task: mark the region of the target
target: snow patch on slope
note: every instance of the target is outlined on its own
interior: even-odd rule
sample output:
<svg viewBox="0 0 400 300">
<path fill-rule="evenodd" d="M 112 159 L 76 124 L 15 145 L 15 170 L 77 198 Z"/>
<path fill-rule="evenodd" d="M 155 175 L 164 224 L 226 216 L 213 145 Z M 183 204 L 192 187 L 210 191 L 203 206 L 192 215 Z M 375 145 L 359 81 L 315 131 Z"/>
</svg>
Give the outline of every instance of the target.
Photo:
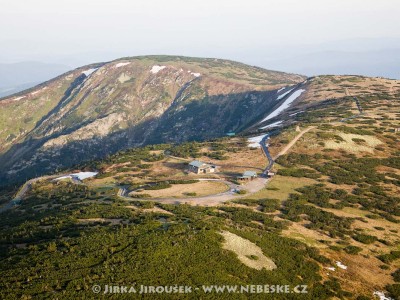
<svg viewBox="0 0 400 300">
<path fill-rule="evenodd" d="M 380 300 L 395 300 L 393 299 L 385 296 L 384 292 L 380 291 L 375 291 L 373 294 L 373 295 L 378 297 L 379 299 Z"/>
<path fill-rule="evenodd" d="M 119 68 L 130 64 L 132 62 L 121 62 L 123 63 L 118 63 L 113 67 L 115 68 Z"/>
<path fill-rule="evenodd" d="M 200 77 L 201 75 L 201 73 L 195 73 L 189 70 L 186 72 L 189 73 L 194 76 L 196 77 Z"/>
<path fill-rule="evenodd" d="M 338 267 L 345 270 L 347 269 L 347 265 L 346 267 L 342 262 L 338 261 L 336 261 L 336 263 L 337 267 Z"/>
<path fill-rule="evenodd" d="M 302 89 L 298 89 L 300 90 L 297 90 L 284 101 L 276 110 L 271 113 L 265 118 L 259 123 L 261 123 L 273 118 L 277 116 L 282 112 L 288 108 L 292 102 L 293 102 L 306 90 Z"/>
<path fill-rule="evenodd" d="M 12 99 L 12 101 L 17 101 L 22 99 L 26 97 L 25 96 L 22 96 Z"/>
<path fill-rule="evenodd" d="M 300 112 L 296 112 L 289 115 L 290 116 L 296 116 L 296 115 L 304 112 L 306 111 L 298 111 Z"/>
<path fill-rule="evenodd" d="M 280 88 L 277 92 L 278 94 L 286 88 L 287 87 L 284 87 Z"/>
<path fill-rule="evenodd" d="M 85 71 L 82 72 L 82 74 L 83 74 L 87 77 L 97 70 L 99 68 L 92 68 L 90 69 L 89 69 Z"/>
<path fill-rule="evenodd" d="M 283 98 L 292 91 L 294 90 L 292 89 L 290 89 L 290 90 L 286 92 L 281 95 L 278 96 L 276 100 L 281 100 Z"/>
<path fill-rule="evenodd" d="M 259 148 L 261 147 L 260 143 L 265 136 L 267 136 L 267 134 L 263 134 L 265 135 L 255 136 L 257 137 L 248 138 L 248 147 L 255 148 Z"/>
<path fill-rule="evenodd" d="M 150 71 L 152 74 L 157 74 L 157 73 L 167 67 L 165 66 L 154 65 Z"/>
<path fill-rule="evenodd" d="M 260 128 L 260 129 L 264 129 L 276 127 L 280 125 L 283 121 L 279 121 L 275 122 Z"/>
<path fill-rule="evenodd" d="M 32 96 L 37 94 L 41 92 L 42 91 L 47 89 L 47 87 L 45 87 L 41 89 L 33 92 L 29 94 L 33 95 Z"/>
<path fill-rule="evenodd" d="M 97 172 L 78 172 L 80 173 L 75 173 L 60 177 L 59 177 L 53 180 L 59 180 L 71 178 L 76 178 L 80 180 L 82 180 L 96 176 L 99 173 Z"/>
</svg>

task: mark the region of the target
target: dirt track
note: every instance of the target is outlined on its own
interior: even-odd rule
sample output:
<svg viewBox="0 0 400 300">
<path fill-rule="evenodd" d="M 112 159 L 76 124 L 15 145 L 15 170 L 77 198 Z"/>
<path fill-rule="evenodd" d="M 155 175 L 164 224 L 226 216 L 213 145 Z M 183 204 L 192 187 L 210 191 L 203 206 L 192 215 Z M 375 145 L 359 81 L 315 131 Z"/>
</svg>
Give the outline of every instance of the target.
<svg viewBox="0 0 400 300">
<path fill-rule="evenodd" d="M 19 202 L 18 201 L 22 200 L 26 193 L 28 192 L 32 185 L 34 183 L 41 180 L 48 180 L 67 175 L 68 174 L 61 174 L 61 175 L 41 176 L 27 181 L 20 189 L 14 197 L 13 199 L 12 199 L 7 203 L 0 207 L 0 213 L 1 213 L 10 209 L 15 205 Z"/>
<path fill-rule="evenodd" d="M 214 195 L 199 197 L 177 198 L 168 198 L 146 199 L 147 200 L 155 201 L 161 203 L 179 204 L 186 203 L 191 205 L 214 206 L 224 202 L 245 197 L 257 192 L 264 188 L 268 180 L 264 178 L 258 178 L 240 186 L 235 184 L 221 179 L 198 179 L 203 180 L 221 181 L 229 186 L 229 191 Z M 52 179 L 64 175 L 54 175 L 52 176 L 45 176 L 32 179 L 28 181 L 23 185 L 14 198 L 8 203 L 0 207 L 0 213 L 5 211 L 13 207 L 15 203 L 22 199 L 33 183 L 41 180 Z M 302 131 L 280 152 L 275 156 L 273 160 L 276 160 L 279 156 L 283 155 L 306 133 L 316 127 L 308 127 Z M 130 201 L 139 199 L 127 196 L 127 190 L 124 188 L 120 188 L 117 195 L 122 198 L 129 201 Z M 241 190 L 244 189 L 249 193 L 242 195 L 236 193 L 236 190 Z M 265 144 L 265 141 L 261 142 Z"/>
<path fill-rule="evenodd" d="M 282 155 L 286 154 L 289 149 L 294 146 L 295 143 L 306 133 L 315 128 L 315 126 L 310 126 L 312 127 L 309 127 L 300 132 L 294 139 L 279 152 L 274 158 L 274 161 Z"/>
</svg>

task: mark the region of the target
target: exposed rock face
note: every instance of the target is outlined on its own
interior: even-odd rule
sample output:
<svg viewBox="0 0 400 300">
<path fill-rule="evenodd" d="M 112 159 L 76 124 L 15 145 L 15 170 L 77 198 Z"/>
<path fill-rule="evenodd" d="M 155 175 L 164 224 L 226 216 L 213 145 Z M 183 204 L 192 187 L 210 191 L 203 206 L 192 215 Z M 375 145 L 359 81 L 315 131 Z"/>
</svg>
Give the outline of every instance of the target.
<svg viewBox="0 0 400 300">
<path fill-rule="evenodd" d="M 28 91 L 0 100 L 0 177 L 4 182 L 17 180 L 19 176 L 24 178 L 44 173 L 85 160 L 101 157 L 124 148 L 151 143 L 176 142 L 222 136 L 227 132 L 237 132 L 244 129 L 263 116 L 272 108 L 276 90 L 284 86 L 293 85 L 305 80 L 303 76 L 270 71 L 225 60 L 156 56 L 121 59 L 117 61 L 86 66 L 67 73 Z"/>
</svg>

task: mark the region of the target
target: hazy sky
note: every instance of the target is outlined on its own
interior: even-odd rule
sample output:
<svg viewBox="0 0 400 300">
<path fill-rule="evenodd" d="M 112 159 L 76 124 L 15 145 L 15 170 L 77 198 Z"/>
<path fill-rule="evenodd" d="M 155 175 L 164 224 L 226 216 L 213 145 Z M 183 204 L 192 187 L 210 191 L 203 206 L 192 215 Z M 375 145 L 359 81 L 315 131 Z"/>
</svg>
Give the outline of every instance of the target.
<svg viewBox="0 0 400 300">
<path fill-rule="evenodd" d="M 11 0 L 0 0 L 0 62 L 13 62 L 25 60 L 59 60 L 64 56 L 86 56 L 95 60 L 103 57 L 112 58 L 116 55 L 165 54 L 178 54 L 196 56 L 240 58 L 244 61 L 248 60 L 253 56 L 271 55 L 274 50 L 278 53 L 284 48 L 293 52 L 299 51 L 303 45 L 317 45 L 342 40 L 373 38 L 400 38 L 400 6 L 398 0 L 210 0 L 193 1 L 171 0 L 39 0 L 32 1 Z M 377 48 L 386 46 L 378 43 Z M 97 56 L 92 53 L 102 53 Z"/>
<path fill-rule="evenodd" d="M 108 50 L 126 50 L 130 48 L 134 51 L 186 52 L 198 48 L 204 53 L 210 47 L 226 48 L 230 47 L 247 48 L 253 45 L 266 45 L 274 43 L 292 44 L 297 43 L 315 43 L 340 39 L 367 37 L 400 37 L 400 6 L 398 0 L 249 0 L 242 1 L 228 0 L 203 0 L 199 1 L 167 0 L 43 0 L 28 1 L 16 0 L 0 0 L 0 38 L 2 42 L 9 40 L 27 41 L 37 52 L 43 44 L 43 51 L 81 52 L 99 49 Z"/>
</svg>

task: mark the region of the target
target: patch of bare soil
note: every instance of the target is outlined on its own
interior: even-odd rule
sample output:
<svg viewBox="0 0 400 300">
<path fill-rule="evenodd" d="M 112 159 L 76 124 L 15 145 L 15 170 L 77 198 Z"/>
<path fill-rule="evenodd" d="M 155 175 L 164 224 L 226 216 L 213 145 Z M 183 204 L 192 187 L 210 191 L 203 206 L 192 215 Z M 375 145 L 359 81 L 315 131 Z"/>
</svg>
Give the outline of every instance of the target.
<svg viewBox="0 0 400 300">
<path fill-rule="evenodd" d="M 144 209 L 143 210 L 144 212 L 148 212 L 161 213 L 171 215 L 173 215 L 173 213 L 171 213 L 171 212 L 158 207 L 152 207 L 154 208 Z"/>
<path fill-rule="evenodd" d="M 262 249 L 255 244 L 250 241 L 228 231 L 223 231 L 219 233 L 224 237 L 225 241 L 222 248 L 233 252 L 237 255 L 239 260 L 248 267 L 260 270 L 264 268 L 268 270 L 272 270 L 277 268 L 274 262 L 263 254 Z"/>
</svg>

